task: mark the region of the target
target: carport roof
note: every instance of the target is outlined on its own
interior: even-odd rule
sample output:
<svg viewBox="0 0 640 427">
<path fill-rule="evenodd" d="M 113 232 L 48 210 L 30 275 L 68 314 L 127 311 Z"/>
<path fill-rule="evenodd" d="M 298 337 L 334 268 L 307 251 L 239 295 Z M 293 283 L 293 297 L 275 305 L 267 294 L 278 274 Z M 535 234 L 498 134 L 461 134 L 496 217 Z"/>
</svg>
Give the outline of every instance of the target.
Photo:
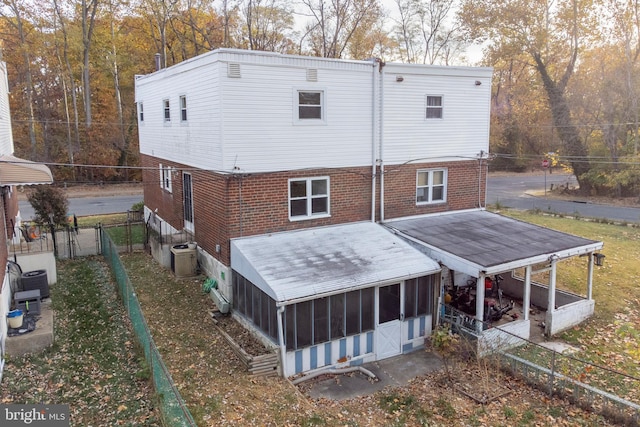
<svg viewBox="0 0 640 427">
<path fill-rule="evenodd" d="M 440 265 L 385 228 L 371 221 L 277 233 L 236 239 L 231 240 L 231 267 L 279 303 L 289 303 L 317 297 L 435 273 L 440 271 Z"/>
<path fill-rule="evenodd" d="M 442 214 L 387 221 L 385 225 L 396 232 L 429 249 L 427 253 L 433 258 L 446 264 L 445 260 L 453 259 L 471 266 L 476 273 L 482 271 L 491 274 L 545 261 L 552 255 L 560 259 L 591 252 L 602 248 L 603 243 L 528 223 L 483 210 L 472 211 L 456 211 Z"/>
</svg>

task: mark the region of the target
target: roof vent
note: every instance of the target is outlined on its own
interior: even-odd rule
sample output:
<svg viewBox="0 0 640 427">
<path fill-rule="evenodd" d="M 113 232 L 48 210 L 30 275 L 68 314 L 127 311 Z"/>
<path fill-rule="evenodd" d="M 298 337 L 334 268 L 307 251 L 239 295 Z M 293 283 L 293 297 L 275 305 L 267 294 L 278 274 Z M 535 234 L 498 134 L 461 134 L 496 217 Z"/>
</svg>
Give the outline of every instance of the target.
<svg viewBox="0 0 640 427">
<path fill-rule="evenodd" d="M 228 66 L 228 77 L 233 78 L 240 78 L 241 76 L 240 68 L 240 64 L 238 63 L 229 63 Z"/>
<path fill-rule="evenodd" d="M 306 77 L 307 81 L 314 82 L 318 81 L 318 78 L 317 69 L 307 69 L 306 72 Z"/>
</svg>

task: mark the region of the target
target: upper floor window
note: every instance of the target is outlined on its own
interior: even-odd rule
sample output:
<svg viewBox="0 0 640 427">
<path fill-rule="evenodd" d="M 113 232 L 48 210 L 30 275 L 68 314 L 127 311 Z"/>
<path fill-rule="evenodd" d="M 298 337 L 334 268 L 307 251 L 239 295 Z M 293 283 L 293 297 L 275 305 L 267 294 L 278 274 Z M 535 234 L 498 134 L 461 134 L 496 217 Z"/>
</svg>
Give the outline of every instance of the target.
<svg viewBox="0 0 640 427">
<path fill-rule="evenodd" d="M 298 107 L 298 119 L 301 120 L 323 120 L 323 91 L 304 91 L 300 90 L 297 91 L 298 101 L 297 99 Z"/>
<path fill-rule="evenodd" d="M 184 96 L 180 96 L 180 102 L 181 120 L 183 122 L 187 121 L 187 109 L 186 96 L 182 95 Z"/>
<path fill-rule="evenodd" d="M 329 215 L 329 177 L 322 177 L 318 178 L 289 179 L 289 215 L 291 220 L 308 219 L 313 217 Z"/>
<path fill-rule="evenodd" d="M 438 95 L 439 96 L 433 95 L 428 95 L 426 98 L 426 119 L 443 119 L 443 97 Z"/>
<path fill-rule="evenodd" d="M 165 123 L 166 122 L 168 122 L 171 120 L 170 113 L 170 103 L 169 99 L 165 99 L 164 101 L 163 99 L 164 118 Z"/>
<path fill-rule="evenodd" d="M 437 203 L 446 201 L 446 189 L 447 169 L 432 169 L 430 170 L 417 170 L 417 177 L 416 203 L 420 204 Z"/>
<path fill-rule="evenodd" d="M 168 191 L 168 192 L 172 192 L 172 167 L 165 167 L 161 164 L 159 164 L 160 180 L 160 184 L 161 188 Z"/>
<path fill-rule="evenodd" d="M 139 121 L 142 122 L 144 121 L 144 113 L 143 104 L 141 101 L 139 104 L 138 102 L 139 116 Z"/>
</svg>

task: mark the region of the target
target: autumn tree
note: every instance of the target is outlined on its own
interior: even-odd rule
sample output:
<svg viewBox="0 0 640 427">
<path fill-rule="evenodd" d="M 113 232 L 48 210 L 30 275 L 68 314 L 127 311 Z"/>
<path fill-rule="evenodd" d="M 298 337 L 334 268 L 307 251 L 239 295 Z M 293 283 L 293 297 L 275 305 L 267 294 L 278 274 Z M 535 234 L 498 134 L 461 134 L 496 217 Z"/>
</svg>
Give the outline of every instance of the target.
<svg viewBox="0 0 640 427">
<path fill-rule="evenodd" d="M 300 41 L 301 53 L 306 52 L 312 55 L 329 58 L 344 58 L 357 34 L 362 40 L 363 34 L 358 31 L 367 31 L 376 27 L 376 23 L 384 16 L 378 0 L 301 0 L 304 10 L 303 14 L 307 19 L 303 36 Z"/>
<path fill-rule="evenodd" d="M 242 46 L 251 50 L 256 50 L 286 53 L 290 53 L 294 51 L 295 45 L 293 41 L 294 31 L 294 25 L 293 12 L 291 3 L 284 0 L 246 0 L 241 7 L 243 23 L 243 42 Z"/>
<path fill-rule="evenodd" d="M 457 0 L 395 0 L 398 18 L 394 28 L 394 32 L 402 62 L 428 64 L 438 64 L 449 65 L 459 56 L 463 49 L 464 45 L 463 33 L 456 23 L 454 14 L 457 4 Z"/>
<path fill-rule="evenodd" d="M 567 88 L 570 80 L 574 73 L 581 49 L 588 40 L 595 26 L 592 3 L 588 0 L 565 0 L 554 2 L 539 0 L 524 2 L 517 0 L 464 0 L 460 14 L 461 21 L 472 37 L 478 40 L 489 40 L 497 52 L 502 52 L 505 57 L 526 53 L 527 63 L 538 73 L 547 97 L 554 126 L 562 143 L 563 153 L 571 159 L 571 166 L 583 192 L 590 193 L 591 185 L 584 175 L 589 171 L 588 150 L 573 119 L 567 97 Z"/>
</svg>

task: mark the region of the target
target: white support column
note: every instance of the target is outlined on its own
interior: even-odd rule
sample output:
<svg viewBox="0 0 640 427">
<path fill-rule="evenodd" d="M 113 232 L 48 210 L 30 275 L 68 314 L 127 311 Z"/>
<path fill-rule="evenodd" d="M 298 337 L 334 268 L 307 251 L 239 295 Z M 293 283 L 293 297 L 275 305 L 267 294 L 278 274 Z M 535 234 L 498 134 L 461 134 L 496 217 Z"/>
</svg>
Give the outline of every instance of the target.
<svg viewBox="0 0 640 427">
<path fill-rule="evenodd" d="M 593 280 L 594 259 L 595 255 L 594 253 L 590 253 L 588 259 L 588 267 L 587 288 L 587 299 L 592 301 Z"/>
<path fill-rule="evenodd" d="M 483 326 L 484 310 L 485 288 L 485 275 L 480 273 L 480 277 L 477 279 L 476 286 L 476 318 L 478 321 L 476 324 L 476 332 L 481 333 L 483 329 L 482 324 Z"/>
<path fill-rule="evenodd" d="M 527 321 L 529 320 L 530 310 L 531 285 L 531 277 L 532 267 L 528 265 L 525 269 L 525 279 L 524 286 L 525 284 L 523 299 L 523 308 L 524 320 Z"/>
<path fill-rule="evenodd" d="M 545 335 L 550 338 L 551 335 L 553 319 L 553 314 L 555 310 L 555 304 L 556 282 L 556 259 L 551 259 L 551 268 L 549 277 L 548 296 L 548 305 L 546 314 L 546 318 Z"/>
</svg>

